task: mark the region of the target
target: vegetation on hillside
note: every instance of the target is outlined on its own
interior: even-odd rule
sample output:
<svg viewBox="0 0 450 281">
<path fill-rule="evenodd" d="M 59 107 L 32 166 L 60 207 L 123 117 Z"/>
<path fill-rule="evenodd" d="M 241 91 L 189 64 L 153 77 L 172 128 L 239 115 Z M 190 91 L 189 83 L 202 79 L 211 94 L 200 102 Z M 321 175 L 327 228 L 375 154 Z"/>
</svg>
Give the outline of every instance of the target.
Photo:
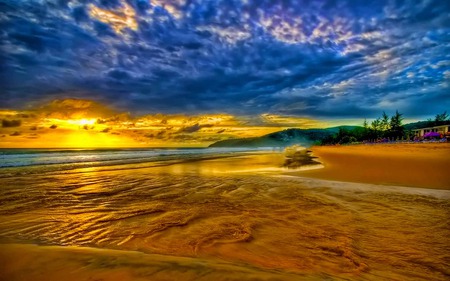
<svg viewBox="0 0 450 281">
<path fill-rule="evenodd" d="M 446 112 L 436 115 L 434 120 L 430 119 L 426 121 L 417 122 L 411 124 L 403 125 L 403 114 L 396 111 L 394 115 L 390 117 L 383 111 L 382 116 L 374 120 L 369 124 L 365 119 L 363 123 L 363 127 L 356 127 L 352 130 L 348 130 L 344 128 L 341 128 L 338 133 L 331 136 L 321 141 L 322 144 L 345 144 L 357 142 L 375 142 L 395 140 L 410 140 L 414 137 L 412 130 L 419 128 L 450 124 L 450 120 L 449 116 Z"/>
</svg>

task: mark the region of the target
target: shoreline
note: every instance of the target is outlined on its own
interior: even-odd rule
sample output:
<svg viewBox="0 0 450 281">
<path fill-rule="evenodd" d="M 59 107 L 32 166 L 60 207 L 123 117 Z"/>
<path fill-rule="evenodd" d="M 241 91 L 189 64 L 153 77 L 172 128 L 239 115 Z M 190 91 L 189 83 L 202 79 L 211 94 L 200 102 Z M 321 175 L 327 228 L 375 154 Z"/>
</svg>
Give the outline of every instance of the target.
<svg viewBox="0 0 450 281">
<path fill-rule="evenodd" d="M 365 144 L 346 146 L 315 146 L 311 148 L 313 157 L 317 157 L 318 161 L 322 163 L 325 168 L 319 169 L 287 172 L 283 174 L 346 182 L 354 182 L 384 185 L 404 186 L 426 188 L 450 190 L 450 179 L 447 175 L 450 164 L 450 143 L 433 143 L 419 144 L 415 143 L 413 144 L 382 144 L 371 145 Z"/>
</svg>

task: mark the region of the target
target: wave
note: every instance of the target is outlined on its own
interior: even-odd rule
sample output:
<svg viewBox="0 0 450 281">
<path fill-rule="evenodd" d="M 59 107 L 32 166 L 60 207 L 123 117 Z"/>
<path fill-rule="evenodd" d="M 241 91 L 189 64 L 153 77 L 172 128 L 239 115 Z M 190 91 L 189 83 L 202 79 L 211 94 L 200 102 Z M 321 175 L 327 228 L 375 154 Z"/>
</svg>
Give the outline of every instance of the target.
<svg viewBox="0 0 450 281">
<path fill-rule="evenodd" d="M 154 148 L 152 149 L 106 149 L 74 150 L 59 150 L 13 149 L 6 149 L 0 150 L 0 168 L 61 164 L 89 164 L 93 165 L 102 163 L 106 165 L 113 164 L 125 164 L 139 161 L 144 162 L 159 161 L 179 159 L 190 159 L 207 155 L 221 155 L 240 152 L 261 151 L 268 150 L 263 148 L 165 148 Z"/>
</svg>

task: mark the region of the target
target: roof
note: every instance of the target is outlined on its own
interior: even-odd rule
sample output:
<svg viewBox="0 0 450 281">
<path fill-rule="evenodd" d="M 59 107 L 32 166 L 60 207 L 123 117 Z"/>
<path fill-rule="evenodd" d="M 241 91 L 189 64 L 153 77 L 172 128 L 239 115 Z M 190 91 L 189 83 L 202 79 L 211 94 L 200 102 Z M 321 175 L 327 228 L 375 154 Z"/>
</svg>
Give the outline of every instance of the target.
<svg viewBox="0 0 450 281">
<path fill-rule="evenodd" d="M 414 129 L 411 131 L 416 131 L 420 130 L 429 129 L 441 128 L 450 126 L 449 124 L 445 125 L 441 125 L 429 127 L 426 127 Z"/>
</svg>

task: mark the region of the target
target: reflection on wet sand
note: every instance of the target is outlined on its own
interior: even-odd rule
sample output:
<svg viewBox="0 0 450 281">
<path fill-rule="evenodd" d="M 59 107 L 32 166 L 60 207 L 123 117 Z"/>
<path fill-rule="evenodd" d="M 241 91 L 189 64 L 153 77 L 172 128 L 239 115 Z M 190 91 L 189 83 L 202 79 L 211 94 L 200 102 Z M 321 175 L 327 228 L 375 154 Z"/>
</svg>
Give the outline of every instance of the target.
<svg viewBox="0 0 450 281">
<path fill-rule="evenodd" d="M 381 280 L 449 280 L 449 232 L 450 192 L 445 190 L 433 190 L 328 181 L 249 171 L 262 171 L 276 163 L 283 164 L 284 159 L 276 154 L 263 155 L 250 155 L 175 164 L 168 166 L 137 169 L 95 170 L 80 169 L 58 173 L 45 173 L 31 177 L 11 176 L 0 179 L 0 261 L 2 271 L 9 280 L 83 280 L 94 278 L 110 280 Z M 30 243 L 66 247 L 25 246 L 19 244 Z"/>
</svg>

